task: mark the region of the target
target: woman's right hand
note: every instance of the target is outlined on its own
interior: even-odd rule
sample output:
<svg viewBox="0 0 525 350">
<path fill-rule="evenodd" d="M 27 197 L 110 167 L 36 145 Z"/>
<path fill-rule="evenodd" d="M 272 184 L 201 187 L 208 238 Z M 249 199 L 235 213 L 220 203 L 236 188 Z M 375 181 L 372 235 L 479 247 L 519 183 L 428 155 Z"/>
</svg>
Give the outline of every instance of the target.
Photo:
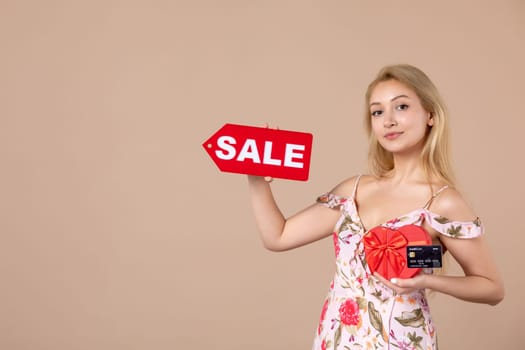
<svg viewBox="0 0 525 350">
<path fill-rule="evenodd" d="M 269 176 L 264 176 L 263 179 L 268 183 L 274 182 L 273 181 L 273 177 Z M 270 128 L 269 124 L 267 123 L 265 123 L 265 128 Z M 279 127 L 277 126 L 273 129 L 278 130 L 279 130 Z"/>
</svg>

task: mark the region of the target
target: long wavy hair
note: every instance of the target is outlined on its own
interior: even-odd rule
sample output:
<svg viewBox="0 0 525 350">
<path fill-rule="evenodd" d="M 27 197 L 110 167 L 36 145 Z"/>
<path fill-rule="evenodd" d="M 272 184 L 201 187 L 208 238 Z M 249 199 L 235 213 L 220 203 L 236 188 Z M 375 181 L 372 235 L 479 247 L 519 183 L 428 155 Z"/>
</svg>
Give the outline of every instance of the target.
<svg viewBox="0 0 525 350">
<path fill-rule="evenodd" d="M 394 168 L 393 154 L 382 147 L 372 132 L 371 115 L 369 107 L 371 93 L 379 83 L 391 80 L 395 80 L 403 84 L 415 92 L 425 110 L 430 113 L 433 119 L 433 125 L 428 127 L 424 145 L 420 155 L 422 164 L 429 182 L 433 179 L 444 183 L 450 186 L 454 186 L 454 177 L 450 159 L 449 146 L 448 114 L 444 103 L 436 87 L 425 73 L 416 67 L 406 64 L 385 66 L 369 85 L 365 97 L 366 101 L 365 124 L 369 137 L 369 148 L 368 161 L 371 174 L 381 177 Z"/>
</svg>

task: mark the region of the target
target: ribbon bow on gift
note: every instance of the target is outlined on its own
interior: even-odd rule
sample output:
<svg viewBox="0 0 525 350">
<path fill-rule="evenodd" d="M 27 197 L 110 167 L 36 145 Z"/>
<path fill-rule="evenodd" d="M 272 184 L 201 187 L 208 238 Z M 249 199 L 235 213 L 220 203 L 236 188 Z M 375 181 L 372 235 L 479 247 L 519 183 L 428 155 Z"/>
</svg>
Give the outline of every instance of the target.
<svg viewBox="0 0 525 350">
<path fill-rule="evenodd" d="M 388 279 L 395 277 L 408 278 L 412 277 L 421 270 L 418 268 L 407 268 L 406 247 L 409 245 L 427 245 L 432 243 L 430 236 L 422 227 L 412 224 L 402 226 L 396 229 L 382 226 L 375 227 L 366 234 L 363 238 L 366 261 L 372 274 L 376 271 L 384 277 Z"/>
<path fill-rule="evenodd" d="M 377 233 L 374 230 L 367 234 L 364 238 L 365 251 L 371 272 L 378 271 L 381 275 L 386 277 L 390 275 L 388 272 L 389 266 L 397 276 L 399 275 L 406 264 L 406 258 L 397 250 L 405 247 L 408 243 L 408 241 L 403 234 L 396 230 L 391 230 L 391 236 L 381 239 Z M 380 234 L 381 236 L 386 236 L 389 232 L 384 229 Z M 381 235 L 383 232 L 386 234 Z"/>
</svg>

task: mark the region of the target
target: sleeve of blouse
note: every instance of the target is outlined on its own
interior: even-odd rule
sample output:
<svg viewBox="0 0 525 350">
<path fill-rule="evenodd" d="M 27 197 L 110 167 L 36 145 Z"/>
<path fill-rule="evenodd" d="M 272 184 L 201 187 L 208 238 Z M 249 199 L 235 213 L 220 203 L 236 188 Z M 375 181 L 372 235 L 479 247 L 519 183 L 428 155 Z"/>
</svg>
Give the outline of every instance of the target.
<svg viewBox="0 0 525 350">
<path fill-rule="evenodd" d="M 445 217 L 427 211 L 426 214 L 429 223 L 431 227 L 432 227 L 441 234 L 452 238 L 467 239 L 475 238 L 481 236 L 484 232 L 483 226 L 479 217 L 472 221 L 452 221 Z"/>
<path fill-rule="evenodd" d="M 329 208 L 333 209 L 337 209 L 341 210 L 342 206 L 343 203 L 346 202 L 346 198 L 328 192 L 317 197 L 316 202 Z"/>
</svg>

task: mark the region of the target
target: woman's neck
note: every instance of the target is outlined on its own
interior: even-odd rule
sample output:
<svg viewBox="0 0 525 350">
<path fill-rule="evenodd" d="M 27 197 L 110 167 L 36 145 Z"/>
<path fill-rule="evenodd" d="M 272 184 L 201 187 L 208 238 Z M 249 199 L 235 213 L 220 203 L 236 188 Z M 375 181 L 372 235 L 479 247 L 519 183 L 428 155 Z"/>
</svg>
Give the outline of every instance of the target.
<svg viewBox="0 0 525 350">
<path fill-rule="evenodd" d="M 424 182 L 428 184 L 429 180 L 419 156 L 407 156 L 396 154 L 394 154 L 394 168 L 384 176 L 389 179 L 388 180 L 394 184 L 398 184 L 410 182 Z"/>
</svg>

